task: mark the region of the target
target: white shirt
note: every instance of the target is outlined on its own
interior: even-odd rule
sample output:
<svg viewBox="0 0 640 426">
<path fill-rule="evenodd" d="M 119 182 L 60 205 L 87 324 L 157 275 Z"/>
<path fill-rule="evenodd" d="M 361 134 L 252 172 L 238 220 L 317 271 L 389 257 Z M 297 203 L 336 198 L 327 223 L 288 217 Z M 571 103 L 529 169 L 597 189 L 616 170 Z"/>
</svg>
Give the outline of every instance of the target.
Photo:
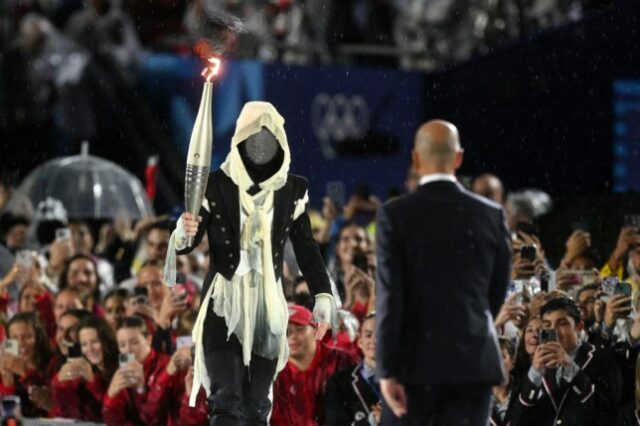
<svg viewBox="0 0 640 426">
<path fill-rule="evenodd" d="M 456 176 L 451 174 L 437 173 L 432 174 L 424 175 L 420 178 L 419 185 L 421 186 L 425 184 L 437 181 L 448 181 L 453 183 L 457 182 Z"/>
</svg>

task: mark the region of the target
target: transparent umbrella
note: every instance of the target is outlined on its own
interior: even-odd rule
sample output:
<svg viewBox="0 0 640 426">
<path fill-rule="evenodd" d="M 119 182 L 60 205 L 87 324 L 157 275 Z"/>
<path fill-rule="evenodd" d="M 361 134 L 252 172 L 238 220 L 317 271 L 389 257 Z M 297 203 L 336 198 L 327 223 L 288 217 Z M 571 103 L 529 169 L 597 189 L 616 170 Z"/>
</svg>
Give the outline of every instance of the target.
<svg viewBox="0 0 640 426">
<path fill-rule="evenodd" d="M 50 161 L 32 171 L 19 186 L 18 191 L 29 197 L 34 205 L 50 197 L 61 201 L 66 209 L 69 217 L 89 219 L 139 219 L 153 215 L 153 209 L 140 181 L 133 175 L 113 162 L 88 154 L 88 146 L 85 144 L 80 155 L 58 158 Z"/>
</svg>

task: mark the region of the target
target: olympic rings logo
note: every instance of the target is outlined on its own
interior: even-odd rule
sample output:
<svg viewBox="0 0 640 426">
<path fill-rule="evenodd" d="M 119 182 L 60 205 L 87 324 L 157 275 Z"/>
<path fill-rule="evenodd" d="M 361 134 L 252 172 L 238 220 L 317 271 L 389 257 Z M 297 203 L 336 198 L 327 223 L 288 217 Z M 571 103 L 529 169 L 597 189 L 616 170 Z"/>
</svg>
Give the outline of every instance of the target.
<svg viewBox="0 0 640 426">
<path fill-rule="evenodd" d="M 311 108 L 311 121 L 314 134 L 320 142 L 325 157 L 334 159 L 335 155 L 332 142 L 340 142 L 346 139 L 358 139 L 364 137 L 369 130 L 370 118 L 369 107 L 364 97 L 360 95 L 347 96 L 342 94 L 330 95 L 326 93 L 319 93 L 313 100 Z"/>
</svg>

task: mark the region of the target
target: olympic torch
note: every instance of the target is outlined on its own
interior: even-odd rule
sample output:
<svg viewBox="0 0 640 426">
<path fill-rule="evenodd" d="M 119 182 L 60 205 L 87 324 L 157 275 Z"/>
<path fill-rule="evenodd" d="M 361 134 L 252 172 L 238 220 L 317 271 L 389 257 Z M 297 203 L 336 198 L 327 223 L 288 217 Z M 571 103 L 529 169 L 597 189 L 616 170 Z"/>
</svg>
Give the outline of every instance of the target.
<svg viewBox="0 0 640 426">
<path fill-rule="evenodd" d="M 185 187 L 185 207 L 188 212 L 197 217 L 201 207 L 205 193 L 210 170 L 213 141 L 212 116 L 212 79 L 219 74 L 221 63 L 219 58 L 212 57 L 207 59 L 210 64 L 201 74 L 206 78 L 198 112 L 191 136 L 186 164 Z M 187 237 L 186 245 L 190 247 L 193 243 L 193 237 Z"/>
</svg>

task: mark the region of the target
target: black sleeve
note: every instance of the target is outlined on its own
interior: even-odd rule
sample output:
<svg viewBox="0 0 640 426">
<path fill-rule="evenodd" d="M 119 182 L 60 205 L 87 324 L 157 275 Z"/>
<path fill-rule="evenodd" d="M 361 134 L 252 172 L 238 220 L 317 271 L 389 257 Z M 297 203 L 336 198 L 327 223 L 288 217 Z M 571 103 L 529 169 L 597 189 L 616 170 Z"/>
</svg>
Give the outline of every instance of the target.
<svg viewBox="0 0 640 426">
<path fill-rule="evenodd" d="M 302 273 L 307 282 L 312 296 L 322 293 L 332 294 L 330 282 L 327 270 L 322 258 L 318 245 L 313 236 L 307 209 L 293 222 L 290 236 L 297 262 Z M 302 192 L 306 192 L 306 184 Z"/>
<path fill-rule="evenodd" d="M 501 307 L 504 302 L 511 274 L 511 245 L 510 238 L 503 211 L 499 209 L 497 248 L 494 261 L 492 278 L 490 283 L 489 298 L 491 312 L 494 318 L 499 312 Z"/>
<path fill-rule="evenodd" d="M 340 375 L 334 375 L 327 380 L 327 385 L 325 393 L 325 418 L 327 426 L 364 425 L 369 425 L 368 419 L 365 416 L 363 424 L 359 421 L 353 423 L 351 413 L 348 412 L 348 407 L 347 403 L 348 397 L 344 393 L 340 384 Z"/>
</svg>

